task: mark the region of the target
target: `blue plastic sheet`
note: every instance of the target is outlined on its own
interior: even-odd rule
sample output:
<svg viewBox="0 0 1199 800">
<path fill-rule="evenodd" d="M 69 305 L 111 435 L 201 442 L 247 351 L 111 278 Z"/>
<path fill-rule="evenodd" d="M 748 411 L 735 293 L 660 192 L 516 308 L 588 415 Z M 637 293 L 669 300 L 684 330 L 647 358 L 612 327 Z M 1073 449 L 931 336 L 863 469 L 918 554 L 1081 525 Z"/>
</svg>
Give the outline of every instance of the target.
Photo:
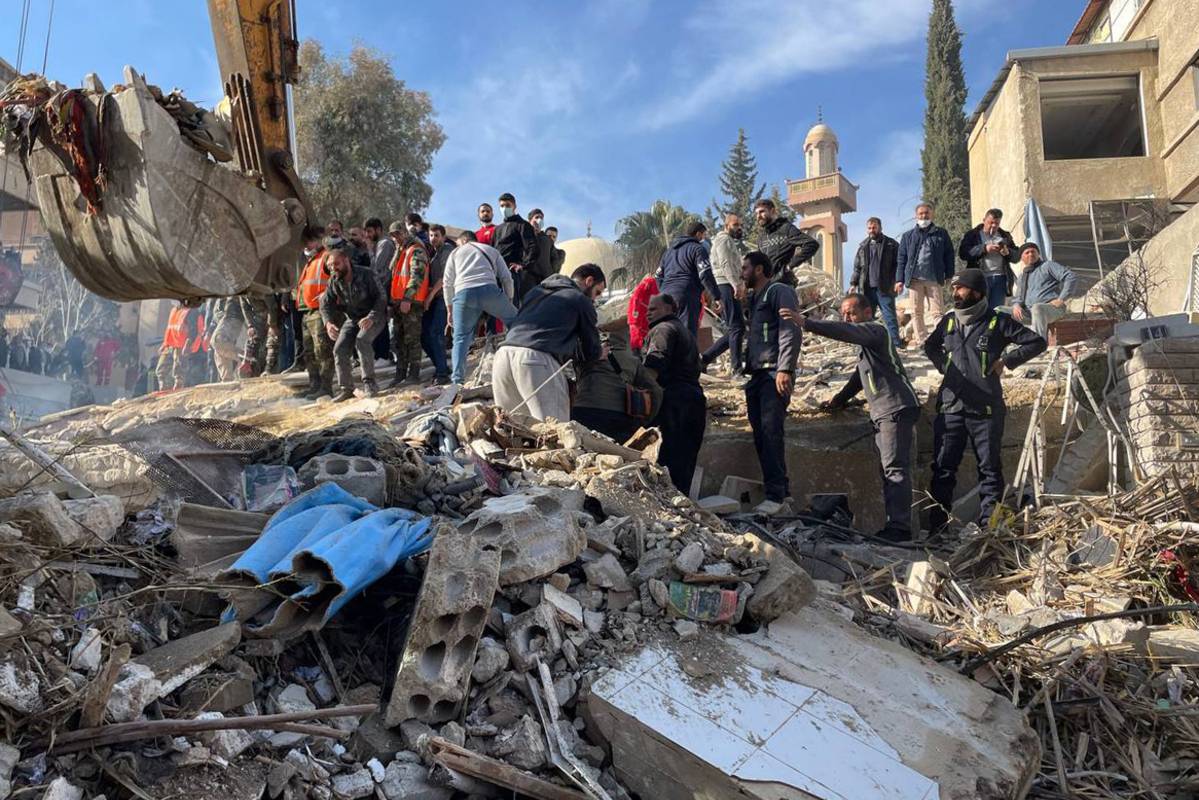
<svg viewBox="0 0 1199 800">
<path fill-rule="evenodd" d="M 406 559 L 428 550 L 434 537 L 431 519 L 406 509 L 380 509 L 332 483 L 324 483 L 294 499 L 271 517 L 258 540 L 220 577 L 221 581 L 243 586 L 246 590 L 226 592 L 230 604 L 223 621 L 240 619 L 247 635 L 286 636 L 320 628 L 354 597 Z"/>
</svg>

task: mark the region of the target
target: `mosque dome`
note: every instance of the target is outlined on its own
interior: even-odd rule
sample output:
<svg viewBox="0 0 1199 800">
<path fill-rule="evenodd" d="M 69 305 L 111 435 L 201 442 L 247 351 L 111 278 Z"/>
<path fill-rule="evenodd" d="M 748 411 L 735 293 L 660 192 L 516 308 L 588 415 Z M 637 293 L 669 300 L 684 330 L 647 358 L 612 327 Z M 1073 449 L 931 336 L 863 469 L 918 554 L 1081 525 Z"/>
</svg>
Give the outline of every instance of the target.
<svg viewBox="0 0 1199 800">
<path fill-rule="evenodd" d="M 822 122 L 819 122 L 810 129 L 805 138 L 804 147 L 806 149 L 811 146 L 823 142 L 832 142 L 835 146 L 838 142 L 837 136 L 829 126 Z"/>
<path fill-rule="evenodd" d="M 583 237 L 559 242 L 555 245 L 566 253 L 561 272 L 567 275 L 583 264 L 592 263 L 600 266 L 607 274 L 623 265 L 623 260 L 615 245 L 599 237 Z"/>
</svg>

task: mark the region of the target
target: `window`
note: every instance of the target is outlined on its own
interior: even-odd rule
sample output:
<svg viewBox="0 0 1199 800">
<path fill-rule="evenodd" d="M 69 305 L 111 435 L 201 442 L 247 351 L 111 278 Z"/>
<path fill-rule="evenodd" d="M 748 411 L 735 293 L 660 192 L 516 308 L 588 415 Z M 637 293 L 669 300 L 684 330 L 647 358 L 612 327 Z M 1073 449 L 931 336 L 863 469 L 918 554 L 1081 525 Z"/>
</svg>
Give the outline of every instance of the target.
<svg viewBox="0 0 1199 800">
<path fill-rule="evenodd" d="M 1040 83 L 1042 132 L 1045 160 L 1056 160 L 1144 156 L 1146 152 L 1143 133 L 1138 75 L 1090 78 L 1042 79 Z"/>
</svg>

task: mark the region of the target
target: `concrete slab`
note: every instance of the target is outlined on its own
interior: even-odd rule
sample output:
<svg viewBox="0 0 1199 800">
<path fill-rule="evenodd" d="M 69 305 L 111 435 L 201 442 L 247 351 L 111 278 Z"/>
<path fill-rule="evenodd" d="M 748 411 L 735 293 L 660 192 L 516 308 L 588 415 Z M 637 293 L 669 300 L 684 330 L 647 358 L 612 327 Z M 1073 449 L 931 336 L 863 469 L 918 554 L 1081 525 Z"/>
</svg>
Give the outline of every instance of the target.
<svg viewBox="0 0 1199 800">
<path fill-rule="evenodd" d="M 489 499 L 459 526 L 461 533 L 477 538 L 501 552 L 500 585 L 509 586 L 549 575 L 575 560 L 586 546 L 586 536 L 575 515 L 583 508 L 584 496 L 582 491 L 539 487 L 532 487 L 521 492 Z"/>
<path fill-rule="evenodd" d="M 847 800 L 882 798 L 893 800 L 1012 800 L 1024 797 L 1040 759 L 1039 741 L 1010 702 L 961 676 L 847 623 L 809 608 L 783 617 L 751 637 L 731 637 L 710 633 L 691 643 L 664 642 L 646 646 L 595 681 L 588 703 L 600 733 L 610 741 L 617 775 L 632 792 L 665 800 L 689 800 L 694 797 Z"/>
</svg>

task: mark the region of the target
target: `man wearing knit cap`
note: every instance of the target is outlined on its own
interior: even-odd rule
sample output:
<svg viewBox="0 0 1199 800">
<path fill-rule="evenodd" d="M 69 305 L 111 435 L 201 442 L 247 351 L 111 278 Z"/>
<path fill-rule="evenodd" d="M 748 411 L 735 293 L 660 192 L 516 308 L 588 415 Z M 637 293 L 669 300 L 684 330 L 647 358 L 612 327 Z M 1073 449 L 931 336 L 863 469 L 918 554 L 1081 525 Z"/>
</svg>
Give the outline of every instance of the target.
<svg viewBox="0 0 1199 800">
<path fill-rule="evenodd" d="M 1035 330 L 1042 338 L 1047 338 L 1049 324 L 1066 314 L 1066 302 L 1075 292 L 1077 278 L 1073 272 L 1057 262 L 1043 260 L 1037 243 L 1029 241 L 1022 245 L 1019 252 L 1023 269 L 1019 278 L 1019 289 L 1012 310 L 1012 317 Z"/>
<path fill-rule="evenodd" d="M 929 513 L 930 530 L 935 533 L 946 525 L 954 497 L 957 473 L 968 442 L 976 455 L 980 498 L 979 525 L 987 526 L 1005 488 L 1001 452 L 1006 410 L 1000 378 L 1005 369 L 1014 369 L 1047 349 L 1046 340 L 1005 313 L 988 308 L 986 278 L 980 269 L 966 269 L 952 278 L 953 310 L 942 318 L 923 346 L 926 354 L 944 378 L 937 395 L 937 415 L 934 421 L 933 462 L 930 494 L 937 505 Z"/>
</svg>

